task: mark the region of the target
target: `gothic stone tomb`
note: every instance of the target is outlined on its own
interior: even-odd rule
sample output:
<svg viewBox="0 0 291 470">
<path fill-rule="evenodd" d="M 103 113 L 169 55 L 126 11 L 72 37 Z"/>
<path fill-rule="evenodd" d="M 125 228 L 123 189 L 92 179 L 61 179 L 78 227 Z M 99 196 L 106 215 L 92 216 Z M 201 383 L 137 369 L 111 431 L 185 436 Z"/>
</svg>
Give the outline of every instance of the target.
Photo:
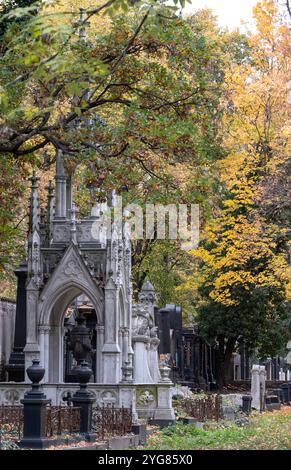
<svg viewBox="0 0 291 470">
<path fill-rule="evenodd" d="M 0 403 L 18 403 L 27 387 L 24 382 L 19 382 L 19 370 L 28 367 L 33 359 L 39 359 L 46 371 L 43 383 L 44 391 L 54 404 L 60 404 L 68 391 L 73 392 L 77 386 L 74 377 L 74 369 L 82 359 L 86 359 L 94 370 L 89 387 L 96 397 L 97 403 L 114 403 L 118 406 L 131 406 L 138 417 L 146 416 L 158 420 L 174 420 L 170 394 L 171 383 L 164 369 L 160 375 L 157 349 L 159 344 L 154 319 L 155 292 L 151 284 L 147 281 L 139 294 L 139 303 L 132 306 L 131 265 L 131 244 L 121 223 L 121 233 L 113 227 L 111 239 L 105 239 L 102 224 L 97 225 L 100 215 L 95 207 L 87 218 L 77 220 L 75 207 L 72 201 L 71 176 L 66 170 L 62 153 L 58 151 L 56 166 L 56 195 L 49 184 L 46 211 L 39 211 L 38 178 L 32 176 L 27 265 L 23 268 L 22 285 L 25 277 L 25 296 L 23 286 L 18 291 L 16 312 L 15 339 L 16 343 L 7 367 L 9 382 L 0 384 Z M 115 206 L 113 196 L 107 206 Z"/>
</svg>

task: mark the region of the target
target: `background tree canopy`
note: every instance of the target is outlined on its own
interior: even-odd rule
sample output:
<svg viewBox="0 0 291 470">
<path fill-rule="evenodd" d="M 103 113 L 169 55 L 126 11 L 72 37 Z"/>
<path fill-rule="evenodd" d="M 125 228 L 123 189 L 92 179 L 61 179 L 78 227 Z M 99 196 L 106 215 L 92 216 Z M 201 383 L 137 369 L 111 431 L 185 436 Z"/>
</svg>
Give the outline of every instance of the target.
<svg viewBox="0 0 291 470">
<path fill-rule="evenodd" d="M 282 9 L 275 0 L 261 0 L 254 10 L 257 30 L 244 34 L 219 28 L 210 10 L 204 10 L 184 19 L 177 13 L 183 2 L 171 7 L 162 1 L 139 2 L 120 0 L 98 1 L 84 0 L 81 17 L 78 2 L 70 0 L 43 2 L 24 0 L 10 1 L 3 2 L 0 29 L 0 133 L 1 199 L 0 222 L 0 273 L 3 293 L 12 294 L 11 272 L 21 254 L 25 237 L 29 174 L 34 167 L 42 174 L 44 182 L 40 189 L 42 205 L 45 199 L 45 185 L 54 175 L 53 165 L 57 148 L 64 152 L 68 171 L 74 173 L 75 198 L 82 216 L 96 200 L 102 201 L 111 187 L 122 191 L 124 200 L 137 203 L 199 203 L 201 210 L 201 243 L 198 249 L 187 254 L 176 241 L 143 240 L 133 244 L 133 275 L 136 290 L 147 277 L 156 285 L 160 305 L 175 301 L 183 306 L 185 319 L 194 313 L 202 334 L 220 348 L 221 370 L 227 371 L 232 353 L 241 342 L 265 355 L 275 354 L 286 339 L 290 300 L 288 253 L 290 220 L 288 170 L 290 166 L 290 105 L 287 98 L 290 63 L 290 33 L 287 8 Z M 221 373 L 221 386 L 227 377 Z"/>
</svg>

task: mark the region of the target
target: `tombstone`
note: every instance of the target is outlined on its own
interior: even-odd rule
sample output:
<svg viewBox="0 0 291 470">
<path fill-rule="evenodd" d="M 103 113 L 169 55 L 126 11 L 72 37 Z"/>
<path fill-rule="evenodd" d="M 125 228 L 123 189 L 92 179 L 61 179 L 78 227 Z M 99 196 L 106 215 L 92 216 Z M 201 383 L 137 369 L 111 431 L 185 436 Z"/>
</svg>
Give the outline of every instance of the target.
<svg viewBox="0 0 291 470">
<path fill-rule="evenodd" d="M 286 382 L 284 385 L 283 383 L 281 387 L 283 396 L 283 402 L 285 405 L 289 405 L 290 401 L 289 388 L 289 386 Z"/>
<path fill-rule="evenodd" d="M 273 394 L 266 397 L 266 409 L 269 411 L 279 410 L 281 409 L 281 405 L 280 400 L 277 394 Z"/>
<path fill-rule="evenodd" d="M 263 411 L 265 407 L 265 390 L 266 372 L 264 366 L 257 365 L 253 365 L 252 372 L 251 387 L 252 403 L 252 407 L 259 411 Z"/>
<path fill-rule="evenodd" d="M 252 397 L 249 395 L 243 395 L 242 398 L 242 411 L 246 414 L 250 414 L 251 412 L 251 407 Z"/>
<path fill-rule="evenodd" d="M 265 410 L 265 406 L 266 388 L 266 371 L 265 366 L 260 366 L 259 372 L 260 382 L 260 399 L 261 405 L 260 410 L 263 411 Z"/>
<path fill-rule="evenodd" d="M 285 381 L 285 373 L 282 368 L 281 368 L 279 372 L 279 380 L 281 381 Z"/>
</svg>

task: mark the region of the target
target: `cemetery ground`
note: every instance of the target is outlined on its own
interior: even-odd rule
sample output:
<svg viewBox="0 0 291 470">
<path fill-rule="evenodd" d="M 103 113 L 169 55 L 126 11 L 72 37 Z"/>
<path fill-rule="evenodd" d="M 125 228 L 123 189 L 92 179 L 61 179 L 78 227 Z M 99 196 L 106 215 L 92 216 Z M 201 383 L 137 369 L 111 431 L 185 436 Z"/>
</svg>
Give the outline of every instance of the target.
<svg viewBox="0 0 291 470">
<path fill-rule="evenodd" d="M 134 449 L 153 450 L 175 450 L 179 451 L 186 450 L 285 450 L 291 450 L 291 406 L 286 406 L 277 411 L 260 413 L 253 411 L 250 416 L 243 416 L 234 421 L 222 420 L 217 421 L 209 420 L 203 423 L 203 429 L 196 428 L 196 425 L 178 424 L 161 429 L 153 427 L 145 446 L 140 446 Z M 96 450 L 100 449 L 100 443 L 80 441 L 78 442 L 59 445 L 53 445 L 49 450 L 64 450 L 75 447 L 80 450 Z M 9 439 L 14 434 L 13 430 L 9 430 L 8 426 L 2 429 L 3 433 L 2 438 L 5 444 L 2 448 L 8 450 L 15 450 L 18 448 L 13 441 Z"/>
<path fill-rule="evenodd" d="M 257 413 L 253 413 L 248 419 L 234 422 L 228 421 L 210 422 L 204 423 L 204 429 L 198 429 L 192 425 L 177 424 L 177 425 L 165 428 L 154 434 L 149 438 L 148 443 L 145 449 L 150 450 L 291 450 L 291 407 L 282 407 L 281 410 L 271 412 Z"/>
</svg>

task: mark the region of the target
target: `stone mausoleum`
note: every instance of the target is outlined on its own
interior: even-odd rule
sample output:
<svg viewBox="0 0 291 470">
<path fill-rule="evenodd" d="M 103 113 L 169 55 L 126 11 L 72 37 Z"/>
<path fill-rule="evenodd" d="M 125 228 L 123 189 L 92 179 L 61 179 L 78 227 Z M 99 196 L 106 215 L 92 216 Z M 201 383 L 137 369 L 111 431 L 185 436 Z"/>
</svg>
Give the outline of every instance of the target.
<svg viewBox="0 0 291 470">
<path fill-rule="evenodd" d="M 69 392 L 73 393 L 77 389 L 75 368 L 85 359 L 93 370 L 89 388 L 96 397 L 96 404 L 113 403 L 117 406 L 131 406 L 136 417 L 148 417 L 158 421 L 170 421 L 174 419 L 170 392 L 171 382 L 168 375 L 168 368 L 159 366 L 158 351 L 159 342 L 154 317 L 155 296 L 154 287 L 146 281 L 138 296 L 138 304 L 132 304 L 131 267 L 131 243 L 124 223 L 112 227 L 111 238 L 104 236 L 104 228 L 101 222 L 100 208 L 94 206 L 88 217 L 78 221 L 76 208 L 72 201 L 72 175 L 66 170 L 66 163 L 62 153 L 58 151 L 56 159 L 55 191 L 49 184 L 46 210 L 40 211 L 38 188 L 38 179 L 34 174 L 31 179 L 31 193 L 27 261 L 16 270 L 18 285 L 15 320 L 14 345 L 6 370 L 7 382 L 0 382 L 0 404 L 17 404 L 28 387 L 25 370 L 34 359 L 39 359 L 45 370 L 43 385 L 44 391 L 53 404 L 61 404 Z M 107 201 L 107 209 L 114 207 L 114 193 Z"/>
</svg>

